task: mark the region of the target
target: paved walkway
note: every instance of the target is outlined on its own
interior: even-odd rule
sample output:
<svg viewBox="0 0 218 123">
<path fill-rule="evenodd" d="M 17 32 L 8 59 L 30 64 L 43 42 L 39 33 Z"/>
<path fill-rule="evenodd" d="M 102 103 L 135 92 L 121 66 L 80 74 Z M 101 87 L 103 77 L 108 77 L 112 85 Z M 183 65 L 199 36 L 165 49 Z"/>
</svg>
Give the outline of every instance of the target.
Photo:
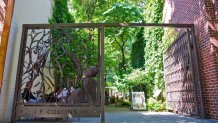
<svg viewBox="0 0 218 123">
<path fill-rule="evenodd" d="M 158 112 L 160 113 L 154 112 L 136 112 L 130 111 L 128 112 L 114 112 L 106 113 L 106 123 L 218 123 L 218 120 L 212 120 L 198 119 L 184 116 L 172 113 L 166 112 Z M 67 123 L 99 123 L 101 119 L 97 118 L 80 118 L 80 120 L 76 119 L 71 119 L 70 122 L 68 121 Z M 34 122 L 22 122 L 20 121 L 16 123 L 45 123 L 43 122 L 36 121 Z M 64 123 L 66 122 L 57 122 L 60 123 Z M 48 123 L 47 121 L 46 123 Z"/>
</svg>

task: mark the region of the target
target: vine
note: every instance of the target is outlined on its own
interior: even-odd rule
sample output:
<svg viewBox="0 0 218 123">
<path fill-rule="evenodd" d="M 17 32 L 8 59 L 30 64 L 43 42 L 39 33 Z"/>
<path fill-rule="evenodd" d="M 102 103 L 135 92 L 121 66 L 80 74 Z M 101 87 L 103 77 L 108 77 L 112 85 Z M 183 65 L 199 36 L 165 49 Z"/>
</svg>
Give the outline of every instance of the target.
<svg viewBox="0 0 218 123">
<path fill-rule="evenodd" d="M 163 68 L 163 60 L 162 53 L 163 55 L 163 50 L 161 46 L 162 42 L 162 39 L 164 32 L 163 28 L 149 28 L 145 30 L 145 34 L 144 35 L 146 40 L 145 55 L 145 69 L 147 73 L 147 81 L 148 81 L 154 85 L 153 88 L 150 89 L 154 90 L 164 90 Z M 145 15 L 145 19 L 146 23 L 160 23 L 162 22 L 163 12 L 163 1 L 161 0 L 148 0 L 146 4 Z M 151 93 L 150 97 L 152 97 L 154 95 Z"/>
</svg>

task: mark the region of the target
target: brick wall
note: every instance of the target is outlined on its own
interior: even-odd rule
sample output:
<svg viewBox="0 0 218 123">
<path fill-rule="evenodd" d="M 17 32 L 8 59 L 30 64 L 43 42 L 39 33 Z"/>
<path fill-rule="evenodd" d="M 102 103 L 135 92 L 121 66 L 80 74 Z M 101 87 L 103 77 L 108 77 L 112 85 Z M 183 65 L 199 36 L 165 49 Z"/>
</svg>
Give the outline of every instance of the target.
<svg viewBox="0 0 218 123">
<path fill-rule="evenodd" d="M 215 4 L 215 6 L 216 12 L 215 10 L 217 21 L 218 19 L 218 1 L 216 0 L 214 4 Z"/>
<path fill-rule="evenodd" d="M 218 119 L 218 60 L 217 62 L 218 56 L 218 49 L 216 46 L 218 40 L 214 38 L 217 37 L 218 39 L 217 33 L 217 29 L 212 28 L 217 24 L 217 20 L 218 16 L 217 13 L 218 7 L 217 3 L 218 4 L 217 0 L 165 0 L 165 9 L 168 5 L 168 10 L 170 6 L 170 11 L 166 11 L 165 10 L 164 16 L 165 14 L 165 22 L 176 23 L 185 23 L 194 24 L 195 26 L 196 35 L 197 41 L 197 51 L 199 55 L 200 71 L 202 82 L 203 93 L 205 108 L 205 112 L 207 117 L 209 118 Z M 166 17 L 166 16 L 170 16 L 171 17 Z M 211 25 L 212 22 L 212 27 Z"/>
<path fill-rule="evenodd" d="M 188 45 L 187 45 L 189 41 L 187 38 L 188 34 L 184 32 L 185 30 L 184 31 L 180 31 L 181 33 L 178 37 L 164 53 L 163 57 L 164 61 L 164 76 L 166 84 L 165 91 L 166 89 L 166 108 L 169 110 L 173 110 L 173 111 L 183 115 L 194 116 L 198 116 L 197 108 L 199 107 L 195 100 L 195 90 L 194 85 L 192 79 L 192 70 L 192 66 L 188 65 L 188 61 L 190 60 L 189 50 L 190 50 Z"/>
<path fill-rule="evenodd" d="M 207 98 L 205 102 L 206 102 L 207 110 L 210 118 L 214 118 L 218 119 L 218 59 L 218 40 L 217 23 L 215 4 L 215 1 L 211 0 L 204 0 L 205 4 L 205 10 L 207 14 L 206 16 L 207 20 L 208 31 L 210 38 L 210 39 L 208 43 L 210 44 L 211 60 L 209 61 L 212 65 L 211 69 L 210 67 L 209 70 L 210 74 L 208 84 L 206 82 L 205 85 L 208 85 L 207 88 L 205 88 L 204 87 Z"/>
</svg>

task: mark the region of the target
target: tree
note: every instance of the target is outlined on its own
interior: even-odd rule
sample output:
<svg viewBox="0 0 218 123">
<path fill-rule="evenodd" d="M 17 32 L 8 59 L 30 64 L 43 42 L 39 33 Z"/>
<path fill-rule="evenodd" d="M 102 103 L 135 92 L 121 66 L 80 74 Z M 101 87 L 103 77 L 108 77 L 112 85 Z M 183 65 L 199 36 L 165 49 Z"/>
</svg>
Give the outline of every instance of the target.
<svg viewBox="0 0 218 123">
<path fill-rule="evenodd" d="M 51 31 L 52 33 L 53 41 L 51 45 L 51 60 L 53 64 L 55 71 L 54 71 L 56 83 L 63 83 L 63 79 L 66 77 L 70 77 L 70 73 L 74 73 L 72 68 L 76 67 L 76 63 L 72 66 L 71 61 L 65 53 L 65 49 L 64 46 L 65 46 L 67 42 L 63 42 L 64 37 L 69 38 L 69 33 L 72 34 L 72 30 L 56 29 L 52 29 Z M 60 23 L 74 23 L 75 21 L 73 17 L 69 12 L 68 8 L 68 4 L 67 0 L 54 0 L 53 12 L 51 18 L 49 19 L 49 23 L 53 24 Z M 79 70 L 78 73 L 80 74 Z M 76 74 L 72 75 L 75 76 L 75 75 Z M 64 69 L 67 68 L 69 69 Z M 66 32 L 67 30 L 67 34 Z M 77 62 L 73 62 L 75 63 Z"/>
<path fill-rule="evenodd" d="M 145 50 L 144 52 L 145 45 L 144 32 L 144 28 L 141 28 L 139 32 L 137 33 L 135 42 L 132 44 L 131 57 L 131 64 L 132 68 L 144 68 L 145 60 L 144 56 L 145 54 Z"/>
<path fill-rule="evenodd" d="M 151 91 L 152 85 L 149 84 L 151 83 L 147 83 L 145 71 L 144 69 L 145 59 L 144 57 L 145 53 L 144 49 L 145 49 L 144 29 L 144 28 L 145 27 L 141 28 L 139 32 L 137 33 L 135 41 L 132 45 L 131 58 L 131 65 L 133 69 L 133 70 L 127 77 L 128 82 L 133 83 L 135 84 L 129 84 L 129 85 L 133 91 L 144 91 L 146 96 L 146 98 L 150 96 L 151 95 Z M 142 70 L 137 70 L 137 69 L 141 69 Z M 135 77 L 130 77 L 133 76 Z M 140 75 L 142 76 L 139 76 Z M 142 79 L 143 78 L 145 79 Z"/>
<path fill-rule="evenodd" d="M 95 11 L 97 5 L 95 4 L 99 3 L 98 0 L 73 0 L 72 2 L 73 10 L 75 11 L 74 14 L 76 19 L 77 17 L 77 21 L 80 22 L 93 22 L 93 18 Z M 100 1 L 101 3 L 101 0 Z"/>
<path fill-rule="evenodd" d="M 75 23 L 75 21 L 72 15 L 70 14 L 68 6 L 68 2 L 67 1 L 69 0 L 54 0 L 54 5 L 52 15 L 50 19 L 49 18 L 49 23 L 55 24 L 56 23 Z"/>
<path fill-rule="evenodd" d="M 73 8 L 73 13 L 76 19 L 76 22 L 84 23 L 85 22 L 99 22 L 99 23 L 103 21 L 105 17 L 105 16 L 101 14 L 103 13 L 109 9 L 115 4 L 119 3 L 123 3 L 127 1 L 128 0 L 72 0 L 71 4 Z M 144 8 L 144 0 L 129 0 L 130 3 L 140 8 Z"/>
<path fill-rule="evenodd" d="M 53 39 L 51 47 L 51 57 L 55 71 L 56 81 L 62 82 L 64 78 L 70 78 L 71 80 L 75 80 L 75 82 L 79 85 L 82 78 L 82 74 L 84 67 L 87 67 L 91 65 L 96 65 L 96 64 L 92 62 L 97 59 L 96 47 L 94 43 L 94 40 L 96 40 L 94 36 L 89 36 L 89 34 L 94 31 L 89 31 L 87 35 L 87 32 L 83 29 L 75 29 L 64 28 L 60 29 L 53 29 L 51 30 Z M 52 16 L 49 20 L 49 22 L 54 24 L 57 23 L 75 23 L 75 21 L 68 8 L 68 4 L 67 0 L 55 0 L 54 3 L 53 11 Z"/>
<path fill-rule="evenodd" d="M 153 85 L 154 87 L 153 83 L 152 83 L 149 81 L 147 81 L 147 72 L 145 70 L 139 69 L 133 69 L 132 72 L 125 77 L 126 79 L 126 84 L 134 91 L 144 91 L 145 93 L 146 99 L 147 99 L 152 96 L 153 96 Z"/>
<path fill-rule="evenodd" d="M 106 32 L 106 36 L 108 40 L 110 43 L 114 48 L 113 52 L 116 52 L 119 57 L 117 58 L 118 62 L 118 73 L 121 78 L 123 78 L 125 73 L 126 74 L 129 73 L 129 63 L 127 62 L 129 58 L 130 54 L 130 50 L 132 41 L 135 37 L 134 37 L 137 30 L 134 28 L 111 28 L 104 31 Z M 103 13 L 104 17 L 104 18 L 103 22 L 112 23 L 118 23 L 122 22 L 127 23 L 142 22 L 142 12 L 144 11 L 138 8 L 133 4 L 128 2 L 120 2 L 112 5 L 113 6 Z"/>
</svg>

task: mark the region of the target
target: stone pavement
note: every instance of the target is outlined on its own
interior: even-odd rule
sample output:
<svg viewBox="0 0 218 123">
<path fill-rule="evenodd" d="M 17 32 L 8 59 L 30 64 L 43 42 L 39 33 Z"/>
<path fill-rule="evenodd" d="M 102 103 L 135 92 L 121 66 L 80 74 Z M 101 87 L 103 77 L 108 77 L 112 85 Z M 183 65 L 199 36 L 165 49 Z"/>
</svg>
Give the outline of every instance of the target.
<svg viewBox="0 0 218 123">
<path fill-rule="evenodd" d="M 144 112 L 130 111 L 128 112 L 112 112 L 106 113 L 106 123 L 218 123 L 218 120 L 198 119 L 184 116 L 172 113 L 166 112 Z M 75 119 L 72 119 L 67 122 L 56 122 L 59 123 L 99 123 L 100 119 L 98 118 L 80 118 L 79 121 L 76 117 Z M 43 122 L 39 121 L 35 121 L 27 122 L 28 121 L 22 122 L 20 121 L 16 123 L 50 123 L 44 121 Z"/>
</svg>

